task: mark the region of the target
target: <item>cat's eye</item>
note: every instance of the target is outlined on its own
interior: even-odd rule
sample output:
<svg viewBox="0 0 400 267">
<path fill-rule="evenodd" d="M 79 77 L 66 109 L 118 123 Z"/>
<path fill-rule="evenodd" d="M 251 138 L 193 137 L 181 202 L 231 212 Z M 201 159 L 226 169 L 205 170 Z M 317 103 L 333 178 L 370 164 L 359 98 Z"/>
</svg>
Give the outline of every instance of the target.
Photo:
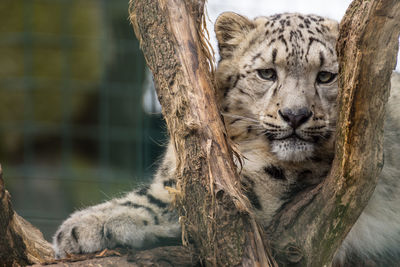
<svg viewBox="0 0 400 267">
<path fill-rule="evenodd" d="M 325 71 L 322 71 L 318 73 L 316 81 L 320 84 L 326 84 L 332 82 L 336 77 L 337 75 L 338 74 Z"/>
<path fill-rule="evenodd" d="M 275 81 L 277 78 L 277 74 L 275 70 L 273 69 L 258 69 L 257 72 L 258 75 L 261 79 L 271 81 Z"/>
</svg>

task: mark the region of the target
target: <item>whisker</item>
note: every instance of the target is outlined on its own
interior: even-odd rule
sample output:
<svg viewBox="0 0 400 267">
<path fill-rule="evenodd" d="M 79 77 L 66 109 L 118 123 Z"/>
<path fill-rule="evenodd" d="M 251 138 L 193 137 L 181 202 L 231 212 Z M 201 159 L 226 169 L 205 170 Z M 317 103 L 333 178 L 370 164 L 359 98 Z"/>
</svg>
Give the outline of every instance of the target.
<svg viewBox="0 0 400 267">
<path fill-rule="evenodd" d="M 233 118 L 238 119 L 246 120 L 258 123 L 260 123 L 259 120 L 253 119 L 255 118 L 247 117 L 243 116 L 234 114 L 222 113 L 220 113 L 224 116 Z"/>
</svg>

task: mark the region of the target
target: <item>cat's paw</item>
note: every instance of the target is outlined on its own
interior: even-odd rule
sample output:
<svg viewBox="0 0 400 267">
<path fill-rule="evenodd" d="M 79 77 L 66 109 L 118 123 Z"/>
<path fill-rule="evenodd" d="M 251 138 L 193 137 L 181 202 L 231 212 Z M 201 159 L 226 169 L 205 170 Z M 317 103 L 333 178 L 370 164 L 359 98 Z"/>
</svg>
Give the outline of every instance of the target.
<svg viewBox="0 0 400 267">
<path fill-rule="evenodd" d="M 64 222 L 62 224 L 54 236 L 53 241 L 53 246 L 56 258 L 62 258 L 69 254 L 73 254 L 90 253 L 98 251 L 110 246 L 110 240 L 108 240 L 104 230 L 104 221 L 100 216 L 96 216 L 96 214 L 90 213 L 85 213 L 81 211 L 74 214 Z"/>
</svg>

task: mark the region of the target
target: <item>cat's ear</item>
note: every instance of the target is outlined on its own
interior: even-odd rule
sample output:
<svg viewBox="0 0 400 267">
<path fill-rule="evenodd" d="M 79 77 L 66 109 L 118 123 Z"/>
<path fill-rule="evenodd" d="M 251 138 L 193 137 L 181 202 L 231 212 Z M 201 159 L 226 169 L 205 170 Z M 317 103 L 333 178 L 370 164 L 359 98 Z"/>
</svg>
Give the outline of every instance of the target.
<svg viewBox="0 0 400 267">
<path fill-rule="evenodd" d="M 217 19 L 214 28 L 218 42 L 220 56 L 223 58 L 229 57 L 232 55 L 232 51 L 239 45 L 241 41 L 250 31 L 256 27 L 254 22 L 245 17 L 235 13 L 231 12 L 223 12 Z"/>
</svg>

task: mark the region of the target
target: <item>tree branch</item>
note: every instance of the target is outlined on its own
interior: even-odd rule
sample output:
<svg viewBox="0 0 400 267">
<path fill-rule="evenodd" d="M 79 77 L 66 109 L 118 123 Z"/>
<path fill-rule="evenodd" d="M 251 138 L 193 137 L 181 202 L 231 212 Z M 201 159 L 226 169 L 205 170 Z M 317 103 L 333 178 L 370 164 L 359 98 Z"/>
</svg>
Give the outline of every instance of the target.
<svg viewBox="0 0 400 267">
<path fill-rule="evenodd" d="M 355 0 L 348 9 L 340 25 L 340 35 L 337 47 L 340 65 L 339 85 L 341 89 L 338 97 L 339 109 L 339 118 L 337 124 L 336 153 L 330 175 L 322 184 L 310 191 L 304 192 L 291 202 L 275 219 L 275 223 L 269 230 L 273 240 L 278 240 L 275 245 L 278 250 L 285 251 L 286 262 L 290 262 L 291 254 L 297 255 L 292 262 L 296 262 L 303 266 L 322 266 L 329 265 L 337 249 L 366 205 L 375 187 L 381 169 L 383 165 L 383 155 L 382 144 L 383 136 L 384 108 L 388 98 L 390 77 L 395 65 L 398 47 L 398 40 L 400 29 L 400 2 L 396 0 L 383 0 L 371 1 Z"/>
<path fill-rule="evenodd" d="M 158 95 L 168 127 L 172 143 L 175 148 L 177 162 L 178 192 L 176 199 L 184 232 L 192 238 L 200 251 L 201 256 L 207 265 L 232 266 L 239 264 L 253 266 L 270 266 L 274 264 L 263 243 L 259 228 L 249 210 L 249 203 L 240 190 L 240 182 L 233 162 L 231 149 L 227 143 L 225 129 L 215 99 L 211 74 L 209 70 L 211 63 L 207 59 L 207 49 L 203 46 L 202 28 L 204 1 L 164 0 L 131 0 L 130 17 L 137 36 L 140 41 L 147 63 L 153 73 Z"/>
<path fill-rule="evenodd" d="M 35 263 L 41 263 L 53 259 L 53 251 L 50 244 L 44 240 L 42 233 L 32 225 L 17 214 L 12 207 L 10 194 L 5 189 L 4 182 L 2 176 L 2 169 L 0 165 L 0 263 L 4 264 L 4 266 L 25 265 Z"/>
</svg>

